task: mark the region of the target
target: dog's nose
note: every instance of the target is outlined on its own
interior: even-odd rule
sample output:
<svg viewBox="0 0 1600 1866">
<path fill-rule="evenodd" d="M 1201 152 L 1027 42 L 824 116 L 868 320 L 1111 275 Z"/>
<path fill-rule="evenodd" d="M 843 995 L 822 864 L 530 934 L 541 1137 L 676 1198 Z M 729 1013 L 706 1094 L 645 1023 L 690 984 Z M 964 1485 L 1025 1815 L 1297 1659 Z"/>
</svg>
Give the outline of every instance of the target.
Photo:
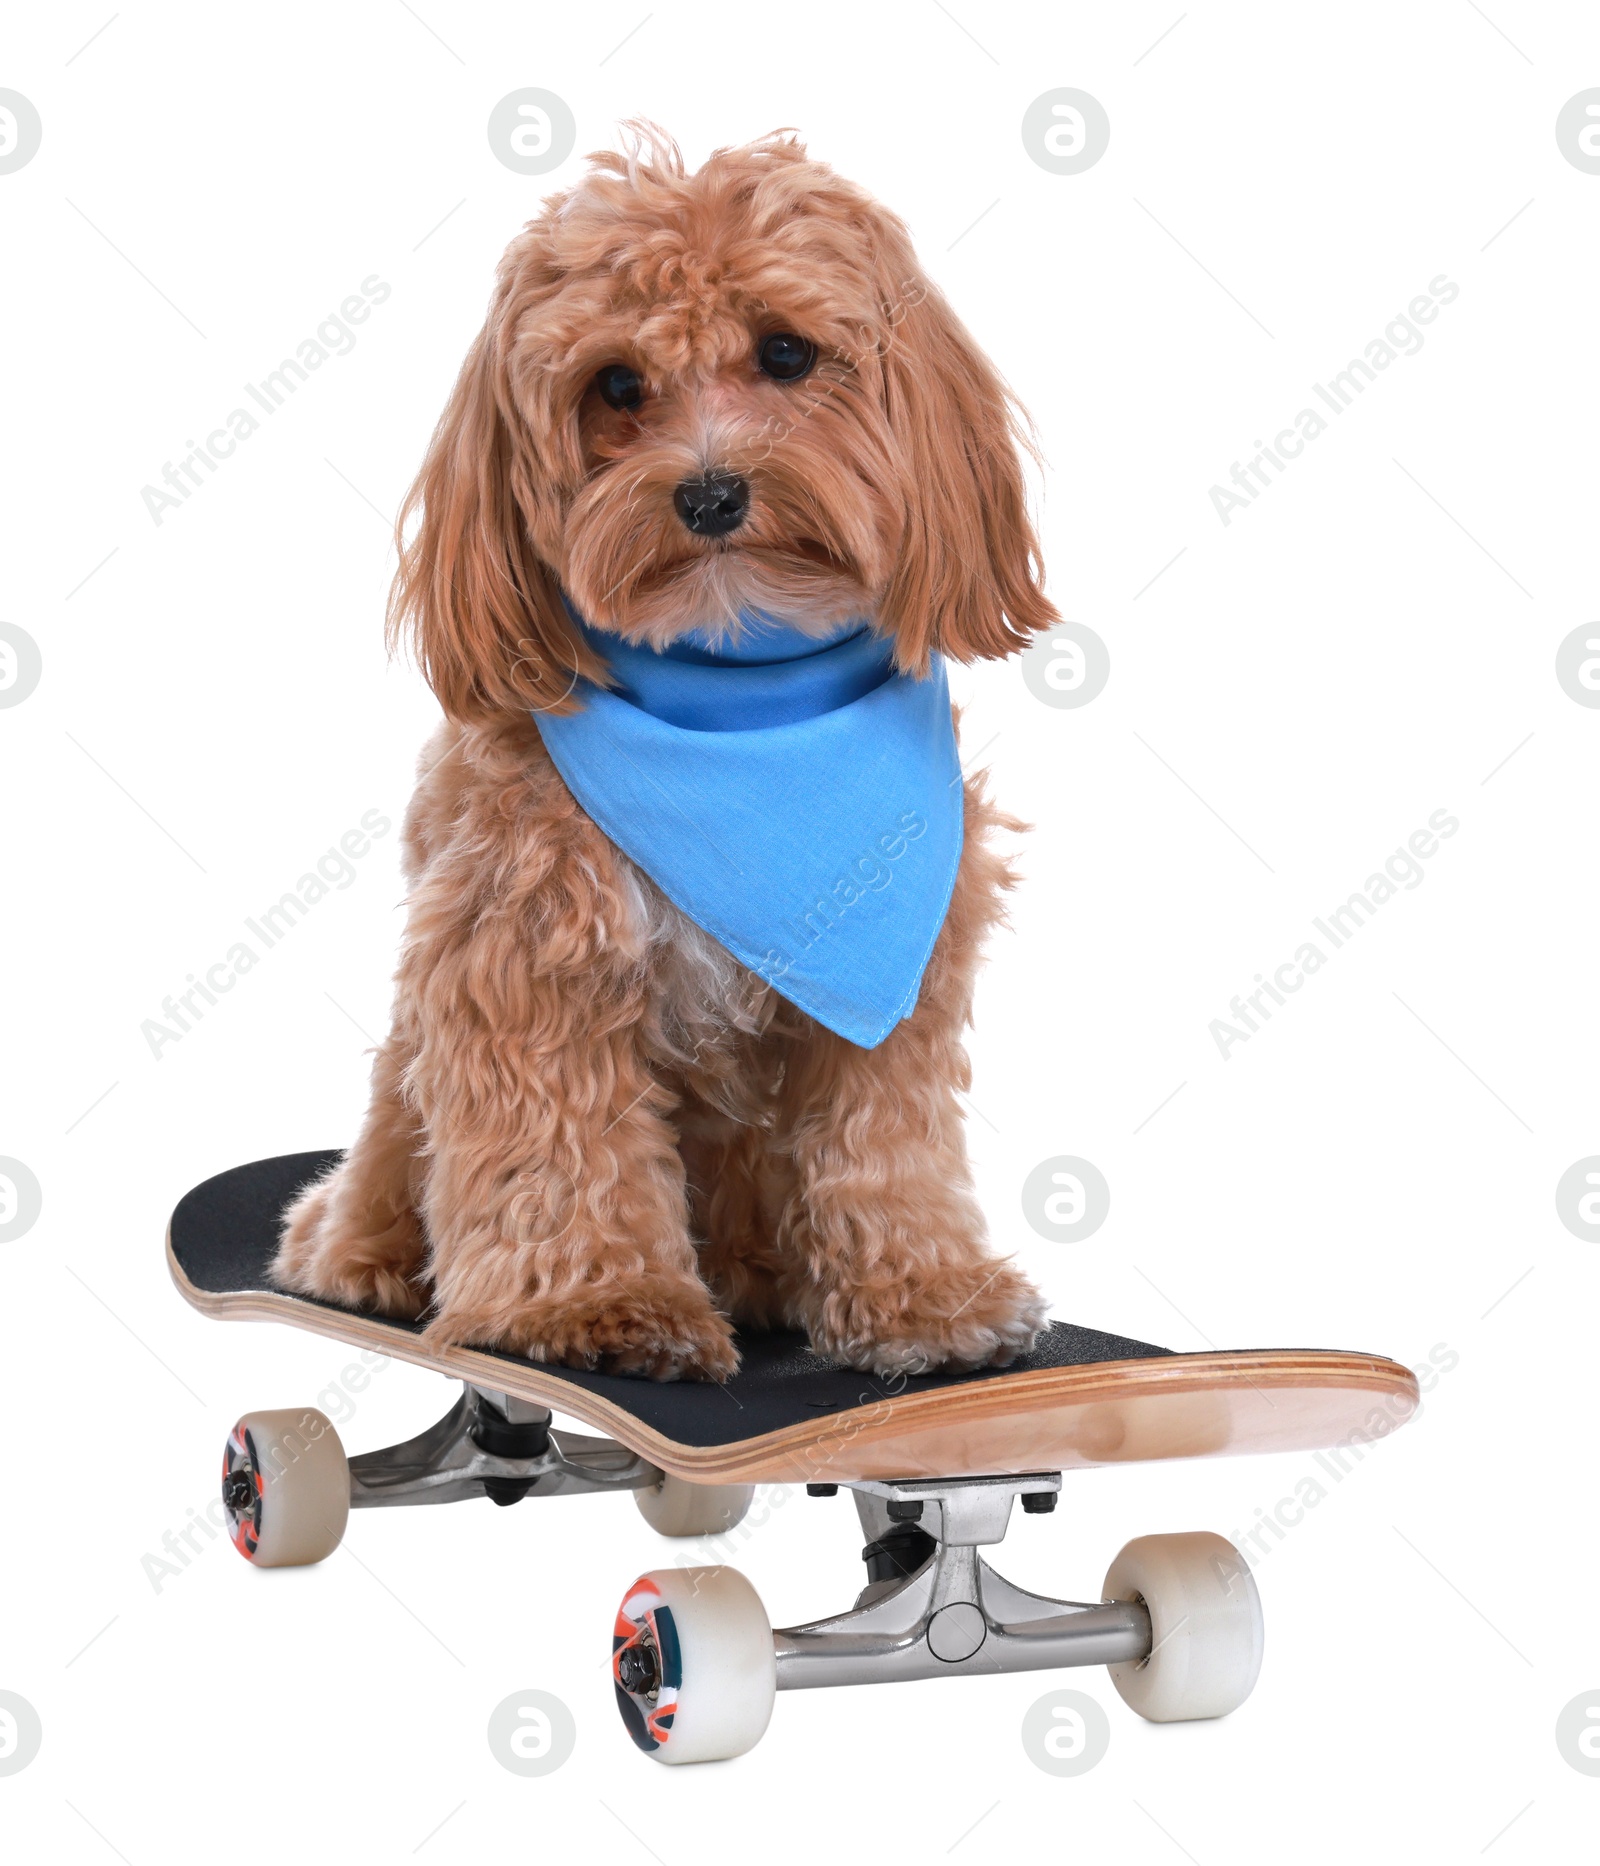
<svg viewBox="0 0 1600 1866">
<path fill-rule="evenodd" d="M 687 529 L 698 536 L 719 537 L 732 532 L 743 522 L 749 503 L 749 483 L 739 475 L 721 471 L 709 471 L 695 478 L 683 480 L 677 487 L 674 496 L 675 509 Z"/>
</svg>

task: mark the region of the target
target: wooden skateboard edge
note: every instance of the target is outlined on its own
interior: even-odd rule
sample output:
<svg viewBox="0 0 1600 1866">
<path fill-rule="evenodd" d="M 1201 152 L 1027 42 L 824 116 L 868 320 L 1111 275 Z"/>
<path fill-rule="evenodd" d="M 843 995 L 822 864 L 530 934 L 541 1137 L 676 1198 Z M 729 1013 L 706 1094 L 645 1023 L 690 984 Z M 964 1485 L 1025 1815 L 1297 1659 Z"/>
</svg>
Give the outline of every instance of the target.
<svg viewBox="0 0 1600 1866">
<path fill-rule="evenodd" d="M 165 1257 L 174 1283 L 189 1305 L 211 1318 L 278 1322 L 549 1407 L 602 1430 L 675 1477 L 707 1483 L 846 1481 L 862 1478 L 967 1475 L 1368 1443 L 1407 1422 L 1421 1400 L 1412 1371 L 1381 1356 L 1320 1350 L 1216 1352 L 1032 1370 L 998 1381 L 889 1397 L 832 1416 L 821 1426 L 799 1424 L 727 1445 L 696 1448 L 668 1439 L 624 1409 L 556 1376 L 467 1347 L 428 1348 L 384 1322 L 269 1290 L 212 1292 L 193 1285 L 176 1259 L 168 1229 Z M 1250 1406 L 1259 1443 L 1232 1437 L 1241 1408 Z M 1212 1396 L 1210 1419 L 1194 1412 L 1171 1404 L 1194 1395 Z M 1353 1407 L 1367 1401 L 1379 1415 L 1383 1429 L 1367 1431 Z M 1292 1413 L 1275 1420 L 1275 1392 Z M 1018 1408 L 1031 1393 L 1039 1402 L 1033 1411 Z M 1328 1395 L 1320 1413 L 1307 1395 Z"/>
</svg>

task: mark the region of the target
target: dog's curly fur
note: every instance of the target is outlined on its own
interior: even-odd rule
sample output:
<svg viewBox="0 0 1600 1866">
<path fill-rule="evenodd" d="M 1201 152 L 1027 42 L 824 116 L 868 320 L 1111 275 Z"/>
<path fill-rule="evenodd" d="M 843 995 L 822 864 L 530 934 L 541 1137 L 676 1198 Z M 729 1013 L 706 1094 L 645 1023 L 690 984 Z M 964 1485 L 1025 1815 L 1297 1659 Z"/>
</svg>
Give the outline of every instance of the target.
<svg viewBox="0 0 1600 1866">
<path fill-rule="evenodd" d="M 410 908 L 391 1034 L 376 1056 L 371 1108 L 347 1160 L 290 1208 L 275 1271 L 285 1287 L 428 1322 L 430 1340 L 501 1345 L 543 1360 L 665 1377 L 725 1378 L 736 1366 L 732 1324 L 804 1328 L 817 1351 L 880 1372 L 1003 1363 L 1028 1348 L 1043 1320 L 1039 1297 L 1011 1263 L 990 1257 L 968 1170 L 957 1094 L 969 1081 L 962 1043 L 979 949 L 1012 878 L 990 835 L 1008 821 L 967 781 L 964 847 L 953 899 L 912 1013 L 873 1051 L 852 1046 L 789 1005 L 677 911 L 579 808 L 546 755 L 533 715 L 573 707 L 577 677 L 606 678 L 566 615 L 561 592 L 593 623 L 658 647 L 684 630 L 759 608 L 816 631 L 867 614 L 914 674 L 935 650 L 960 662 L 1009 654 L 1053 621 L 1024 497 L 1020 425 L 1001 381 L 918 265 L 903 224 L 781 134 L 714 155 L 694 174 L 662 133 L 645 124 L 527 227 L 504 256 L 492 302 L 403 513 L 391 632 L 410 641 L 448 719 L 425 753 L 404 836 Z M 751 487 L 746 523 L 719 540 L 692 535 L 673 510 L 678 482 L 711 469 L 740 473 Z M 761 374 L 754 353 L 772 331 L 800 333 L 818 348 L 815 369 L 791 384 Z M 619 362 L 638 372 L 644 400 L 615 410 L 596 392 L 596 372 Z"/>
</svg>

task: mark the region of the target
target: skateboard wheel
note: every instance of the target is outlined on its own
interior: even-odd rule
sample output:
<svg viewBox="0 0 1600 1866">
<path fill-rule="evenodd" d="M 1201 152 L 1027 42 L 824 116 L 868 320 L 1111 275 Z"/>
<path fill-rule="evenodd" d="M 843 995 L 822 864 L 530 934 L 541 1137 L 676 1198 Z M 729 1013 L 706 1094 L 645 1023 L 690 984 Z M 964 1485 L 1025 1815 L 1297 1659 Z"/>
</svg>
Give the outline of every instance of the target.
<svg viewBox="0 0 1600 1866">
<path fill-rule="evenodd" d="M 350 1481 L 347 1458 L 333 1424 L 316 1408 L 248 1412 L 233 1426 L 224 1453 L 222 1491 L 230 1536 L 239 1553 L 258 1567 L 309 1565 L 322 1560 L 340 1544 L 348 1518 Z"/>
<path fill-rule="evenodd" d="M 1210 1719 L 1228 1714 L 1247 1698 L 1255 1684 L 1262 1660 L 1264 1635 L 1260 1599 L 1245 1559 L 1232 1543 L 1210 1531 L 1140 1537 L 1127 1544 L 1112 1562 L 1103 1587 L 1106 1600 L 1143 1602 L 1151 1618 L 1152 1650 L 1147 1659 L 1113 1664 L 1107 1668 L 1120 1695 L 1141 1717 L 1158 1722 Z"/>
<path fill-rule="evenodd" d="M 639 1511 L 658 1534 L 668 1537 L 690 1537 L 723 1533 L 738 1524 L 748 1511 L 755 1489 L 748 1485 L 708 1486 L 664 1474 L 656 1485 L 633 1492 Z"/>
<path fill-rule="evenodd" d="M 635 1581 L 620 1605 L 613 1633 L 613 1674 L 620 1714 L 635 1744 L 658 1761 L 674 1764 L 726 1759 L 745 1753 L 759 1740 L 768 1725 L 776 1691 L 775 1650 L 771 1626 L 759 1596 L 746 1578 L 731 1567 L 702 1566 L 651 1571 Z"/>
</svg>

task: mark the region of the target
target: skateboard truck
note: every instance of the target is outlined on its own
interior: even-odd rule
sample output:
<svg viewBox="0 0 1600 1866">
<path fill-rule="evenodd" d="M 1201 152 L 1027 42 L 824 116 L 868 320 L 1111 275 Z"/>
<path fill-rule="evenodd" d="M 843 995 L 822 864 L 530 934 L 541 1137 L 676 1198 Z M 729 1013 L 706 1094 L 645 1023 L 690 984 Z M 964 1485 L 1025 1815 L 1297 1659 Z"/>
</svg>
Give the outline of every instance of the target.
<svg viewBox="0 0 1600 1866">
<path fill-rule="evenodd" d="M 1004 1539 L 1014 1496 L 1058 1492 L 1058 1472 L 1001 1477 L 851 1483 L 869 1549 L 881 1548 L 897 1524 L 915 1522 L 933 1546 L 920 1567 L 907 1578 L 870 1580 L 854 1607 L 841 1615 L 774 1632 L 777 1689 L 909 1680 L 976 1672 L 991 1673 L 1143 1661 L 1151 1650 L 1150 1616 L 1141 1602 L 1073 1603 L 1033 1595 L 1004 1580 L 977 1552 Z"/>
<path fill-rule="evenodd" d="M 550 1410 L 504 1393 L 467 1384 L 450 1412 L 420 1435 L 402 1444 L 349 1458 L 349 1507 L 358 1508 L 444 1503 L 485 1495 L 502 1507 L 530 1497 L 646 1488 L 660 1483 L 661 1471 L 613 1440 L 552 1429 Z"/>
<path fill-rule="evenodd" d="M 314 1407 L 245 1413 L 230 1435 L 224 1457 L 223 1498 L 230 1535 L 240 1553 L 258 1566 L 302 1565 L 324 1559 L 341 1543 L 350 1509 L 448 1503 L 486 1496 L 502 1507 L 525 1499 L 613 1491 L 634 1491 L 641 1512 L 660 1533 L 675 1536 L 716 1534 L 742 1518 L 755 1491 L 751 1485 L 709 1486 L 676 1479 L 614 1439 L 554 1429 L 549 1408 L 496 1389 L 467 1382 L 451 1411 L 424 1432 L 401 1444 L 347 1458 L 332 1422 Z"/>
<path fill-rule="evenodd" d="M 659 1570 L 641 1577 L 623 1600 L 614 1637 L 613 1677 L 623 1721 L 639 1747 L 666 1763 L 706 1760 L 740 1754 L 763 1735 L 776 1691 L 1101 1664 L 1138 1669 L 1156 1655 L 1152 1610 L 1138 1597 L 1079 1604 L 1037 1596 L 1004 1581 L 977 1552 L 1003 1539 L 1015 1496 L 1056 1494 L 1059 1472 L 1007 1476 L 849 1483 L 868 1544 L 869 1581 L 851 1610 L 828 1619 L 773 1631 L 749 1581 L 728 1566 Z M 1225 1681 L 1234 1698 L 1186 1715 L 1219 1715 L 1249 1689 L 1259 1657 L 1259 1620 L 1250 1639 L 1251 1588 L 1231 1641 L 1246 1631 L 1245 1676 Z"/>
<path fill-rule="evenodd" d="M 1206 1532 L 1138 1538 L 1113 1560 L 1098 1601 L 1074 1602 L 1036 1595 L 1005 1580 L 978 1552 L 1004 1539 L 1014 1498 L 1056 1498 L 1060 1472 L 890 1480 L 847 1479 L 867 1541 L 868 1582 L 851 1609 L 829 1618 L 773 1631 L 755 1590 L 737 1570 L 722 1565 L 658 1570 L 642 1575 L 622 1600 L 614 1635 L 614 1682 L 623 1721 L 640 1749 L 669 1764 L 743 1754 L 764 1734 L 777 1691 L 1102 1665 L 1129 1706 L 1151 1721 L 1180 1721 L 1224 1716 L 1250 1695 L 1263 1655 L 1259 1597 L 1243 1557 L 1226 1539 Z"/>
</svg>

